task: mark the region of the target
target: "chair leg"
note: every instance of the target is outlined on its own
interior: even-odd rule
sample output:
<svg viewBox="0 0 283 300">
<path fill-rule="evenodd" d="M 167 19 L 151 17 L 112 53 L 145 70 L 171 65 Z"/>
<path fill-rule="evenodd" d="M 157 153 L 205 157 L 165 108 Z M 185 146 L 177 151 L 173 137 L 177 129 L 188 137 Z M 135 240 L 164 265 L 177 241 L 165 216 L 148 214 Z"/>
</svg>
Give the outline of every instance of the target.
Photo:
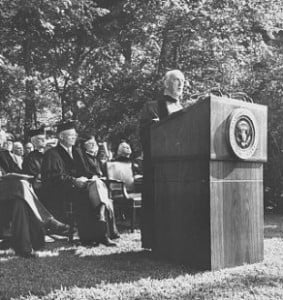
<svg viewBox="0 0 283 300">
<path fill-rule="evenodd" d="M 132 211 L 131 222 L 131 232 L 133 233 L 134 232 L 134 228 L 136 217 L 136 211 L 135 207 L 132 207 Z"/>
<path fill-rule="evenodd" d="M 68 241 L 71 243 L 73 243 L 74 231 L 74 219 L 72 216 L 70 223 L 70 227 L 68 235 Z"/>
<path fill-rule="evenodd" d="M 67 217 L 67 222 L 70 226 L 70 229 L 68 235 L 68 241 L 71 243 L 73 243 L 74 232 L 75 224 L 75 220 L 73 207 L 73 203 L 71 201 L 68 206 Z"/>
</svg>

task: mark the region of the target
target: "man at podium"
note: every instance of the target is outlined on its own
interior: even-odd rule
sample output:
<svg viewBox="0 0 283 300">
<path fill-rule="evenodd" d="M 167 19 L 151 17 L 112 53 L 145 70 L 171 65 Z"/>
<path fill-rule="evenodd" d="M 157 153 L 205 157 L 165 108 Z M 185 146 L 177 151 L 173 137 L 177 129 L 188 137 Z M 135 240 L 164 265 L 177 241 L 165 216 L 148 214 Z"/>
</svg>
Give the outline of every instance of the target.
<svg viewBox="0 0 283 300">
<path fill-rule="evenodd" d="M 144 171 L 143 187 L 142 196 L 142 222 L 141 226 L 142 242 L 142 246 L 149 249 L 153 247 L 154 239 L 154 197 L 153 193 L 154 189 L 154 174 L 153 165 L 151 160 L 150 147 L 150 126 L 154 123 L 165 118 L 171 114 L 182 109 L 183 107 L 180 102 L 182 97 L 185 78 L 183 73 L 179 70 L 169 70 L 164 77 L 164 92 L 162 97 L 156 101 L 146 102 L 141 113 L 140 124 L 140 135 L 144 157 L 143 165 Z"/>
</svg>

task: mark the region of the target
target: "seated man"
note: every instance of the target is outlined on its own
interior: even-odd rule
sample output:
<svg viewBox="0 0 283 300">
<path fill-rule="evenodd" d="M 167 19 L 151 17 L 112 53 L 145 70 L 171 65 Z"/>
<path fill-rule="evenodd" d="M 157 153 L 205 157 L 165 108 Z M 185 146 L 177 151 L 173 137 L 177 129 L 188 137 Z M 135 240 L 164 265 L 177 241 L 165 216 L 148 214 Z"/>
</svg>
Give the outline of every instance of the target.
<svg viewBox="0 0 283 300">
<path fill-rule="evenodd" d="M 23 144 L 19 141 L 15 141 L 13 145 L 13 154 L 15 162 L 17 163 L 20 168 L 22 168 L 23 159 L 24 151 Z"/>
<path fill-rule="evenodd" d="M 132 151 L 131 147 L 127 142 L 123 141 L 119 144 L 117 151 L 116 158 L 112 161 L 128 162 L 132 163 L 132 168 L 134 176 L 135 179 L 139 179 L 143 176 L 140 175 L 142 174 L 139 166 L 131 156 L 132 156 Z"/>
<path fill-rule="evenodd" d="M 115 160 L 118 161 L 124 161 L 128 162 L 131 161 L 130 156 L 131 158 L 132 150 L 130 146 L 127 142 L 123 141 L 119 144 L 117 151 L 116 157 Z"/>
<path fill-rule="evenodd" d="M 34 188 L 38 195 L 40 193 L 41 181 L 41 169 L 43 158 L 46 142 L 46 138 L 44 125 L 39 128 L 37 129 L 32 129 L 29 131 L 29 135 L 31 139 L 31 142 L 34 148 L 34 150 L 29 153 L 24 159 L 23 164 L 23 172 L 30 175 L 34 176 L 33 185 Z"/>
<path fill-rule="evenodd" d="M 108 217 L 112 215 L 108 213 L 106 217 L 102 216 L 101 210 L 98 211 L 91 201 L 89 187 L 93 181 L 88 180 L 93 176 L 88 171 L 80 151 L 74 147 L 77 137 L 74 122 L 69 121 L 58 125 L 59 142 L 57 146 L 47 151 L 44 155 L 42 167 L 42 177 L 44 198 L 46 199 L 46 204 L 58 218 L 64 218 L 64 204 L 71 200 L 75 207 L 78 230 L 79 236 L 82 243 L 90 245 L 94 243 L 101 243 L 107 246 L 115 246 L 116 244 L 109 239 L 109 236 L 114 238 L 118 236 L 116 229 L 115 222 L 109 222 Z M 106 212 L 109 208 L 104 205 L 99 207 Z"/>
<path fill-rule="evenodd" d="M 30 183 L 24 179 L 20 179 L 16 177 L 7 179 L 4 176 L 0 178 L 0 230 L 9 223 L 11 222 L 12 226 L 11 231 L 11 240 L 5 243 L 5 247 L 11 245 L 17 254 L 24 257 L 34 257 L 34 251 L 44 246 L 44 234 L 46 229 L 54 232 L 52 233 L 62 234 L 66 234 L 69 228 L 69 227 L 57 221 L 54 218 L 39 201 Z M 10 156 L 9 151 L 1 149 L 0 152 L 0 165 L 1 175 L 5 175 L 7 173 L 21 173 L 21 171 L 17 165 Z"/>
</svg>

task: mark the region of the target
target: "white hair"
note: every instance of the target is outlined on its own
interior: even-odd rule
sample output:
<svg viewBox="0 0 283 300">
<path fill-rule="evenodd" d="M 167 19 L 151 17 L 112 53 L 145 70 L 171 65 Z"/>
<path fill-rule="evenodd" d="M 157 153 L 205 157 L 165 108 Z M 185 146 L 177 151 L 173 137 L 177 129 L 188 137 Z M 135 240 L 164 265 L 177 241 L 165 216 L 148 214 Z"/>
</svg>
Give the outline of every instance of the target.
<svg viewBox="0 0 283 300">
<path fill-rule="evenodd" d="M 117 153 L 117 157 L 118 156 L 130 155 L 132 152 L 130 145 L 126 142 L 121 142 L 118 147 Z M 125 148 L 125 146 L 128 150 L 126 152 Z"/>
<path fill-rule="evenodd" d="M 172 75 L 179 76 L 184 78 L 184 74 L 179 70 L 178 69 L 174 69 L 174 70 L 167 71 L 164 76 L 163 81 L 165 86 L 165 88 Z"/>
<path fill-rule="evenodd" d="M 15 141 L 17 142 L 14 142 L 13 146 L 15 147 L 13 148 L 18 147 L 22 147 L 23 149 L 23 145 L 20 141 Z"/>
<path fill-rule="evenodd" d="M 37 136 L 32 136 L 31 139 L 31 143 L 34 145 L 36 145 L 37 141 Z"/>
</svg>

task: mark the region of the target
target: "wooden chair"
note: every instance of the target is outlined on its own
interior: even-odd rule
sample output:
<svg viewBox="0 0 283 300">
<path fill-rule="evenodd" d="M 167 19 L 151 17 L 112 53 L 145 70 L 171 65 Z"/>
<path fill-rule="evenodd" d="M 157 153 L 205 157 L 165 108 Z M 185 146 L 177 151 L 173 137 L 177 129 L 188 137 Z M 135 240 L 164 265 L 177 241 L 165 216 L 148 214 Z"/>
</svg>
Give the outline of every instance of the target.
<svg viewBox="0 0 283 300">
<path fill-rule="evenodd" d="M 76 227 L 75 220 L 75 215 L 74 204 L 72 201 L 64 202 L 64 212 L 67 224 L 70 225 L 70 229 L 68 235 L 68 241 L 71 243 L 73 243 L 74 239 L 75 227 Z"/>
<path fill-rule="evenodd" d="M 110 198 L 113 200 L 115 209 L 116 207 L 120 211 L 129 209 L 131 218 L 131 232 L 133 232 L 136 218 L 136 210 L 141 207 L 141 193 L 135 192 L 135 183 L 133 171 L 131 162 L 123 162 L 116 161 L 112 162 L 107 162 L 106 165 L 107 183 L 109 190 L 110 194 Z"/>
</svg>

